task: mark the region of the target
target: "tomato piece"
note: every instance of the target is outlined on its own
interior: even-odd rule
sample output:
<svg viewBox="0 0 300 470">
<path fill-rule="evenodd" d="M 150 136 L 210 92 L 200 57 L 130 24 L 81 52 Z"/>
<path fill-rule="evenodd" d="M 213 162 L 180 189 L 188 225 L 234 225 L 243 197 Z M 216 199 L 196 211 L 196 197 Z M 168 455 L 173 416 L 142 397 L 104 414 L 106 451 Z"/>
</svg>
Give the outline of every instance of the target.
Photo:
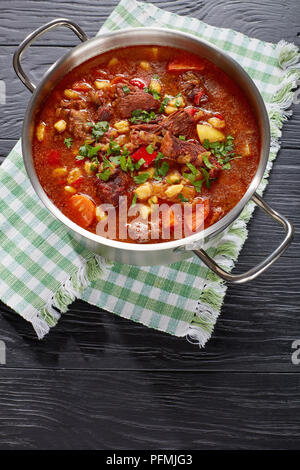
<svg viewBox="0 0 300 470">
<path fill-rule="evenodd" d="M 182 72 L 190 70 L 200 71 L 204 69 L 205 65 L 203 61 L 199 58 L 194 56 L 178 56 L 173 59 L 168 63 L 167 67 L 167 71 L 172 72 Z"/>
<path fill-rule="evenodd" d="M 194 108 L 190 107 L 191 108 L 187 108 L 185 109 L 187 113 L 188 112 L 191 116 L 194 116 L 198 110 Z"/>
<path fill-rule="evenodd" d="M 95 219 L 95 204 L 87 197 L 80 194 L 76 194 L 71 197 L 69 201 L 69 205 L 71 212 L 71 219 L 76 223 L 82 227 L 85 228 L 89 227 Z"/>
<path fill-rule="evenodd" d="M 193 101 L 195 105 L 199 106 L 201 99 L 202 98 L 204 94 L 204 90 L 200 90 L 199 92 L 195 94 Z"/>
<path fill-rule="evenodd" d="M 72 88 L 73 90 L 77 91 L 81 91 L 85 92 L 86 91 L 90 91 L 92 87 L 91 86 L 91 85 L 86 82 L 82 80 L 83 81 L 78 81 L 73 83 Z"/>
<path fill-rule="evenodd" d="M 173 210 L 169 208 L 168 211 L 169 212 L 164 213 L 162 219 L 162 225 L 163 229 L 168 229 L 169 227 L 172 228 L 177 226 L 179 222 L 176 216 L 175 215 Z"/>
<path fill-rule="evenodd" d="M 75 187 L 79 185 L 84 179 L 82 176 L 76 179 L 76 180 L 72 182 L 72 186 L 76 186 Z"/>
<path fill-rule="evenodd" d="M 50 150 L 50 151 L 47 156 L 47 158 L 48 164 L 53 165 L 60 165 L 61 161 L 61 154 L 59 150 Z"/>
<path fill-rule="evenodd" d="M 144 83 L 141 79 L 135 78 L 129 81 L 130 84 L 137 87 L 141 89 L 144 89 L 146 86 L 145 81 Z"/>
<path fill-rule="evenodd" d="M 146 146 L 142 146 L 130 156 L 135 161 L 139 161 L 140 159 L 144 159 L 145 161 L 145 163 L 143 165 L 147 166 L 153 162 L 157 156 L 158 153 L 155 151 L 154 150 L 152 154 L 148 153 L 147 148 Z"/>
</svg>

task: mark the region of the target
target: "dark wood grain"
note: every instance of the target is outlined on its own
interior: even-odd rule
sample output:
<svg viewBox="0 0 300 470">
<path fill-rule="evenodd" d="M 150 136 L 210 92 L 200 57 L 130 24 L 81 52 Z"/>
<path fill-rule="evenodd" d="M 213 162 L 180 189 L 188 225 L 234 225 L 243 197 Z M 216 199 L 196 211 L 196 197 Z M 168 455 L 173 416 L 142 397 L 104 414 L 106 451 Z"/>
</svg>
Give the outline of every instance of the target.
<svg viewBox="0 0 300 470">
<path fill-rule="evenodd" d="M 299 449 L 299 375 L 300 367 L 291 363 L 292 342 L 300 337 L 299 319 L 300 309 L 299 279 L 300 275 L 300 196 L 299 191 L 300 105 L 294 107 L 294 117 L 285 124 L 281 150 L 273 170 L 265 197 L 268 202 L 292 220 L 296 229 L 295 241 L 288 251 L 267 273 L 248 285 L 229 287 L 223 308 L 212 337 L 203 351 L 181 338 L 177 338 L 143 327 L 80 301 L 76 302 L 44 341 L 37 341 L 31 326 L 2 304 L 0 322 L 0 339 L 7 343 L 7 366 L 0 366 L 0 449 L 36 448 L 171 449 Z M 16 77 L 12 67 L 12 56 L 17 44 L 32 30 L 55 17 L 68 17 L 78 22 L 91 38 L 118 2 L 114 0 L 95 1 L 35 0 L 2 0 L 0 32 L 0 79 L 5 80 L 7 91 L 7 104 L 0 107 L 0 160 L 5 157 L 20 135 L 23 117 L 30 95 Z M 153 4 L 178 13 L 197 17 L 214 25 L 232 28 L 254 37 L 273 42 L 283 38 L 300 45 L 300 16 L 298 0 L 264 0 L 201 0 L 161 1 L 153 0 Z M 37 83 L 46 68 L 78 42 L 69 30 L 61 28 L 42 38 L 23 55 L 24 66 Z M 247 270 L 274 248 L 282 235 L 281 229 L 258 211 L 249 225 L 249 237 L 239 259 L 237 270 Z"/>
</svg>

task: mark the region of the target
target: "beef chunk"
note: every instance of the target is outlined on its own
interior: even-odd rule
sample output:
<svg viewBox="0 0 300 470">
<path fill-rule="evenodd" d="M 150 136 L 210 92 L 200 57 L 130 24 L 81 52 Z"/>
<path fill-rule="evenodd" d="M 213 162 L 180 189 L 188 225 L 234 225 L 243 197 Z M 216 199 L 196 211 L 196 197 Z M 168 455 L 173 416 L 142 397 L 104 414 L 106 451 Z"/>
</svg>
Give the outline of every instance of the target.
<svg viewBox="0 0 300 470">
<path fill-rule="evenodd" d="M 206 102 L 208 99 L 207 93 L 205 88 L 200 77 L 196 73 L 190 72 L 186 72 L 182 77 L 181 85 L 181 89 L 182 89 L 185 96 L 190 100 L 194 102 L 195 97 L 197 102 L 193 104 L 199 105 Z M 200 92 L 203 92 L 198 100 L 196 97 Z"/>
<path fill-rule="evenodd" d="M 68 122 L 68 129 L 71 134 L 73 134 L 74 137 L 79 138 L 86 138 L 89 132 L 89 126 L 87 123 L 87 110 L 79 110 L 71 109 L 68 114 L 67 118 Z"/>
<path fill-rule="evenodd" d="M 118 169 L 110 178 L 106 183 L 97 178 L 97 189 L 98 195 L 102 203 L 109 203 L 117 207 L 119 204 L 119 197 L 125 194 L 129 187 L 132 181 L 131 177 L 126 173 Z"/>
<path fill-rule="evenodd" d="M 110 106 L 100 106 L 97 111 L 96 113 L 96 117 L 98 120 L 99 121 L 108 121 L 111 119 L 112 115 L 112 111 Z"/>
<path fill-rule="evenodd" d="M 196 130 L 195 123 L 193 116 L 185 109 L 181 109 L 171 114 L 166 118 L 161 121 L 160 125 L 171 133 L 175 135 L 182 135 L 187 138 L 191 138 L 195 137 Z"/>
<path fill-rule="evenodd" d="M 154 99 L 152 95 L 136 87 L 130 87 L 130 93 L 126 94 L 124 93 L 123 88 L 124 84 L 118 84 L 116 90 L 117 98 L 114 104 L 116 108 L 116 114 L 122 118 L 127 118 L 131 117 L 133 111 L 139 109 L 148 111 L 152 110 L 156 110 L 160 105 L 159 101 Z"/>
<path fill-rule="evenodd" d="M 156 122 L 154 123 L 145 123 L 134 125 L 131 126 L 132 129 L 138 131 L 144 131 L 148 133 L 156 134 L 160 134 L 162 130 L 160 123 Z"/>
<path fill-rule="evenodd" d="M 189 162 L 197 166 L 201 166 L 203 160 L 201 154 L 207 151 L 205 149 L 198 141 L 183 141 L 178 138 L 174 136 L 168 131 L 165 135 L 162 141 L 160 150 L 166 157 L 177 160 L 180 163 L 185 163 Z"/>
</svg>

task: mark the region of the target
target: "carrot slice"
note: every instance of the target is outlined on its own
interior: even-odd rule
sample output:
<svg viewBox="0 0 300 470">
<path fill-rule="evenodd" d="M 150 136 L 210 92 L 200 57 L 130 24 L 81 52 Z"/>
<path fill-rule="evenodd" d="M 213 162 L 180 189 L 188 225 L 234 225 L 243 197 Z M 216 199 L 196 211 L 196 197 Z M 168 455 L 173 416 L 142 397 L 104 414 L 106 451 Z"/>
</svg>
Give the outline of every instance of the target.
<svg viewBox="0 0 300 470">
<path fill-rule="evenodd" d="M 71 197 L 69 201 L 69 205 L 71 212 L 71 219 L 76 223 L 82 227 L 85 228 L 89 227 L 95 219 L 95 205 L 87 196 L 76 194 Z"/>
<path fill-rule="evenodd" d="M 179 56 L 181 57 L 176 57 L 169 62 L 167 66 L 167 71 L 172 72 L 181 72 L 191 70 L 200 71 L 204 69 L 205 65 L 203 61 L 199 58 L 194 56 L 182 56 L 184 57 Z"/>
</svg>

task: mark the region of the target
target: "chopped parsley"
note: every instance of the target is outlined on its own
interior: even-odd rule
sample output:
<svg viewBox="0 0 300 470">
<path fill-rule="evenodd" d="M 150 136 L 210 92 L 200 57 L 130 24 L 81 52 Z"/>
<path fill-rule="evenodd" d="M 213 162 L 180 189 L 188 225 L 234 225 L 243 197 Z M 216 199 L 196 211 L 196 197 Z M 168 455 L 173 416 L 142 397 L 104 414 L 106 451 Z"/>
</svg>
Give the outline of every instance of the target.
<svg viewBox="0 0 300 470">
<path fill-rule="evenodd" d="M 156 115 L 154 111 L 149 112 L 144 110 L 139 109 L 132 111 L 132 116 L 130 120 L 133 123 L 139 122 L 143 122 L 147 123 L 155 119 L 156 117 Z"/>
<path fill-rule="evenodd" d="M 146 148 L 147 153 L 151 155 L 152 153 L 153 155 L 154 149 L 154 148 L 152 144 L 149 144 Z"/>
<path fill-rule="evenodd" d="M 127 94 L 129 94 L 131 90 L 129 88 L 127 85 L 124 85 L 122 88 L 124 93 Z"/>
<path fill-rule="evenodd" d="M 76 156 L 77 161 L 78 160 L 82 160 L 86 157 L 91 159 L 97 155 L 101 147 L 100 145 L 93 147 L 95 146 L 89 145 L 86 141 L 85 144 L 79 148 L 79 155 Z"/>
<path fill-rule="evenodd" d="M 151 87 L 146 87 L 145 86 L 144 91 L 150 94 L 155 98 L 153 99 L 160 100 L 161 98 L 161 97 L 160 93 L 156 91 Z"/>
<path fill-rule="evenodd" d="M 101 173 L 97 173 L 96 176 L 103 181 L 107 182 L 111 174 L 111 172 L 109 168 L 104 169 Z"/>
<path fill-rule="evenodd" d="M 137 199 L 137 195 L 135 192 L 131 203 L 131 207 L 135 206 L 136 204 Z"/>
<path fill-rule="evenodd" d="M 150 173 L 145 172 L 147 173 L 142 173 L 133 177 L 135 183 L 140 184 L 144 183 L 145 182 L 149 179 L 150 175 Z"/>
<path fill-rule="evenodd" d="M 92 125 L 92 135 L 95 139 L 97 142 L 104 134 L 104 133 L 108 131 L 109 129 L 109 123 L 106 121 L 100 121 Z"/>
<path fill-rule="evenodd" d="M 70 138 L 65 138 L 64 141 L 65 146 L 69 149 L 70 149 L 73 141 L 72 137 L 68 137 Z"/>
<path fill-rule="evenodd" d="M 186 141 L 186 137 L 182 135 L 179 135 L 179 139 L 183 141 Z"/>
<path fill-rule="evenodd" d="M 162 152 L 158 152 L 158 153 L 156 157 L 154 162 L 155 164 L 155 168 L 154 179 L 159 180 L 161 180 L 161 178 L 159 174 L 159 161 L 164 158 L 165 158 Z"/>
<path fill-rule="evenodd" d="M 111 138 L 107 151 L 107 155 L 120 155 L 121 151 L 121 148 L 119 144 Z"/>
<path fill-rule="evenodd" d="M 165 161 L 163 161 L 159 169 L 158 170 L 159 175 L 163 177 L 165 177 L 169 170 L 169 164 Z"/>
<path fill-rule="evenodd" d="M 145 160 L 142 158 L 140 158 L 135 164 L 135 169 L 138 170 L 139 170 L 141 166 L 145 163 Z"/>
<path fill-rule="evenodd" d="M 234 159 L 241 158 L 241 155 L 237 155 L 234 151 L 234 137 L 229 135 L 224 142 L 211 142 L 207 139 L 204 140 L 203 145 L 205 149 L 210 151 L 216 158 L 218 163 L 222 166 L 222 169 L 227 170 L 231 168 L 230 161 Z M 215 166 L 209 161 L 208 156 L 204 156 L 203 160 L 206 166 L 210 169 Z"/>
<path fill-rule="evenodd" d="M 158 112 L 161 113 L 163 113 L 171 98 L 172 97 L 167 96 L 162 100 L 161 105 Z"/>
</svg>

